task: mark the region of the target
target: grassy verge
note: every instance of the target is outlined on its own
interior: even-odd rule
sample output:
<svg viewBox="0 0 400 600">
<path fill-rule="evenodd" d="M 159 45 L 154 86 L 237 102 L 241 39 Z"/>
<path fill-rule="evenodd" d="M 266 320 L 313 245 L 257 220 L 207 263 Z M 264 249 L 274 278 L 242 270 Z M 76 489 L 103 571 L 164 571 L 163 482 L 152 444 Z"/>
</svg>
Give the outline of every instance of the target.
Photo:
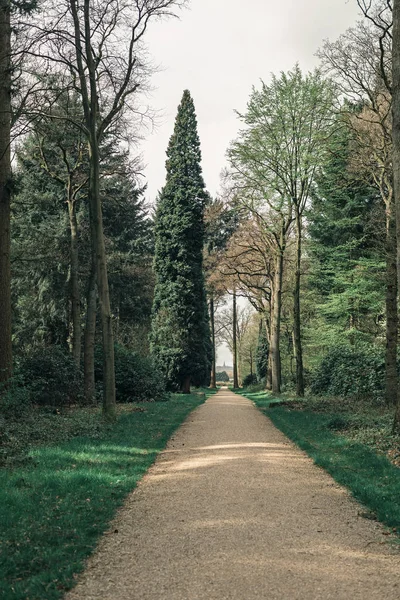
<svg viewBox="0 0 400 600">
<path fill-rule="evenodd" d="M 281 401 L 264 392 L 242 394 L 254 401 L 261 410 L 265 411 L 277 427 L 312 457 L 315 463 L 328 471 L 338 483 L 346 486 L 357 500 L 363 503 L 370 511 L 365 516 L 378 519 L 400 534 L 400 469 L 391 462 L 381 449 L 382 439 L 386 439 L 389 444 L 388 433 L 384 426 L 387 420 L 386 410 L 371 407 L 357 410 L 352 403 L 352 414 L 349 405 L 318 400 L 285 402 L 280 406 Z M 378 439 L 378 446 L 372 435 L 374 424 L 376 430 L 383 426 L 384 431 Z"/>
<path fill-rule="evenodd" d="M 92 434 L 78 437 L 57 444 L 34 447 L 29 454 L 29 461 L 18 468 L 0 470 L 0 597 L 9 600 L 43 600 L 60 598 L 74 584 L 74 577 L 82 568 L 84 559 L 90 554 L 118 508 L 164 447 L 170 436 L 192 410 L 205 400 L 204 394 L 193 393 L 187 396 L 173 396 L 166 402 L 122 406 L 117 424 L 107 427 L 96 425 Z"/>
</svg>

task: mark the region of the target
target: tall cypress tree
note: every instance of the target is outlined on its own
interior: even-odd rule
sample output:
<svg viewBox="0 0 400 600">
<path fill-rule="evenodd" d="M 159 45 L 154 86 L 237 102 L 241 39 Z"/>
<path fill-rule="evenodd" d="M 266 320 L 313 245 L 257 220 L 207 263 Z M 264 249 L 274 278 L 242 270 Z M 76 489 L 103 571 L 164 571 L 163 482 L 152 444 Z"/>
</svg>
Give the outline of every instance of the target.
<svg viewBox="0 0 400 600">
<path fill-rule="evenodd" d="M 189 393 L 191 385 L 209 385 L 211 365 L 211 346 L 209 322 L 203 272 L 204 208 L 209 199 L 202 176 L 200 143 L 197 131 L 197 123 L 194 106 L 190 93 L 186 89 L 178 110 L 174 131 L 168 146 L 166 166 L 166 183 L 160 194 L 157 205 L 155 229 L 155 251 L 154 268 L 156 279 L 152 324 L 151 343 L 152 352 L 156 362 L 163 372 L 169 389 Z"/>
</svg>

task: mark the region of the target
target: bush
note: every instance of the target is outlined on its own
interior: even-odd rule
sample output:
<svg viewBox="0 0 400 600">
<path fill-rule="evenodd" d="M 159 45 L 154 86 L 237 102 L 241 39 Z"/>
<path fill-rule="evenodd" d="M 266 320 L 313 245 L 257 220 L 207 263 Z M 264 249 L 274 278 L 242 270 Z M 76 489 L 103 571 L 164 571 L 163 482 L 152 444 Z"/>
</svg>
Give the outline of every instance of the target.
<svg viewBox="0 0 400 600">
<path fill-rule="evenodd" d="M 249 374 L 243 379 L 242 386 L 246 388 L 249 386 L 254 385 L 258 383 L 257 375 L 255 374 Z"/>
<path fill-rule="evenodd" d="M 14 377 L 8 389 L 0 390 L 0 415 L 6 418 L 12 418 L 10 419 L 20 418 L 27 412 L 28 412 L 32 405 L 30 389 L 28 387 L 24 387 L 21 381 L 18 377 Z"/>
<path fill-rule="evenodd" d="M 77 368 L 73 359 L 69 353 L 58 347 L 53 346 L 48 348 L 41 349 L 32 353 L 20 363 L 19 372 L 23 380 L 25 387 L 29 389 L 30 397 L 32 403 L 41 405 L 60 406 L 75 403 L 81 399 L 83 384 L 83 379 L 81 371 Z"/>
<path fill-rule="evenodd" d="M 128 402 L 157 401 L 165 399 L 165 384 L 161 372 L 155 368 L 154 364 L 151 358 L 140 355 L 119 345 L 115 345 L 115 364 L 116 396 L 117 402 L 124 403 Z M 103 371 L 102 350 L 98 348 L 95 354 L 95 370 L 96 382 L 102 383 Z"/>
<path fill-rule="evenodd" d="M 370 397 L 374 399 L 381 399 L 384 394 L 384 386 L 385 358 L 383 349 L 368 345 L 358 347 L 340 346 L 331 348 L 315 372 L 312 380 L 311 389 L 312 393 L 319 395 L 327 395 L 343 397 Z"/>
</svg>

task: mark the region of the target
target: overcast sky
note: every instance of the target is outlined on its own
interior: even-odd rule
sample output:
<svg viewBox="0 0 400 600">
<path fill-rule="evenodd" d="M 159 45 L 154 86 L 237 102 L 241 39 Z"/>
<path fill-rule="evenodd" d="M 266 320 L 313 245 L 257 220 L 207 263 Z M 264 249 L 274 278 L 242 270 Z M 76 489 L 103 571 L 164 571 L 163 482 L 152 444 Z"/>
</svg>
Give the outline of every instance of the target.
<svg viewBox="0 0 400 600">
<path fill-rule="evenodd" d="M 196 108 L 203 160 L 203 172 L 207 188 L 213 196 L 218 190 L 220 173 L 225 163 L 225 151 L 238 130 L 238 122 L 233 109 L 244 111 L 253 84 L 257 86 L 260 79 L 268 81 L 271 72 L 277 73 L 291 69 L 297 61 L 304 72 L 318 65 L 315 53 L 325 38 L 335 39 L 360 17 L 356 0 L 191 0 L 189 8 L 181 12 L 180 18 L 151 24 L 146 38 L 150 53 L 155 63 L 162 66 L 162 70 L 152 77 L 153 90 L 149 99 L 151 105 L 163 115 L 155 132 L 147 137 L 142 146 L 148 188 L 147 197 L 152 203 L 165 180 L 165 153 L 169 138 L 172 133 L 177 109 L 184 89 L 190 89 Z M 231 360 L 229 352 L 219 351 L 219 362 Z"/>
</svg>

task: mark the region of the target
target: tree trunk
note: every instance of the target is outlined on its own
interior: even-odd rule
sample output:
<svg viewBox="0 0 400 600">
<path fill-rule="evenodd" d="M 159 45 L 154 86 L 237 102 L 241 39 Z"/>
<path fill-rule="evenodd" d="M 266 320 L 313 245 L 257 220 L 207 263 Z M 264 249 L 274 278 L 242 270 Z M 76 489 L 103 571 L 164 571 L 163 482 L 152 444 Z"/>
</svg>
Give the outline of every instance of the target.
<svg viewBox="0 0 400 600">
<path fill-rule="evenodd" d="M 181 389 L 181 393 L 186 394 L 190 394 L 190 391 L 191 379 L 189 375 L 188 377 L 186 377 L 182 384 Z"/>
<path fill-rule="evenodd" d="M 216 389 L 216 355 L 215 332 L 215 325 L 214 302 L 214 298 L 211 292 L 210 303 L 210 320 L 211 324 L 212 344 L 212 367 L 211 376 L 210 389 Z"/>
<path fill-rule="evenodd" d="M 301 323 L 300 300 L 301 276 L 302 237 L 302 227 L 301 216 L 297 210 L 296 217 L 296 229 L 297 233 L 296 248 L 296 257 L 294 299 L 293 309 L 294 319 L 293 339 L 294 343 L 294 354 L 296 358 L 296 392 L 298 396 L 303 397 L 304 395 L 304 383 L 303 360 L 301 334 Z"/>
<path fill-rule="evenodd" d="M 270 313 L 269 318 L 265 318 L 265 325 L 266 333 L 268 344 L 268 360 L 267 364 L 266 385 L 266 390 L 272 391 L 272 364 L 271 341 L 271 330 L 272 308 L 272 301 L 269 302 L 270 308 Z"/>
<path fill-rule="evenodd" d="M 83 32 L 79 14 L 77 0 L 70 0 L 69 4 L 74 24 L 75 51 L 80 84 L 80 91 L 85 118 L 86 132 L 88 142 L 90 170 L 89 175 L 89 199 L 92 254 L 95 258 L 98 296 L 101 320 L 104 362 L 103 367 L 103 414 L 105 419 L 113 421 L 116 417 L 114 350 L 113 329 L 109 290 L 100 193 L 100 164 L 98 130 L 98 94 L 96 68 L 95 60 L 91 43 L 92 36 L 90 15 L 91 5 L 90 0 L 84 0 L 81 5 L 84 13 L 84 23 Z"/>
<path fill-rule="evenodd" d="M 233 292 L 233 321 L 232 325 L 233 329 L 233 385 L 234 389 L 239 388 L 238 373 L 237 356 L 237 316 L 236 293 L 236 289 Z"/>
<path fill-rule="evenodd" d="M 87 305 L 86 320 L 84 336 L 84 387 L 85 399 L 89 404 L 93 401 L 95 393 L 95 379 L 94 356 L 95 345 L 96 323 L 97 304 L 96 291 L 96 271 L 93 259 L 89 278 L 87 296 Z"/>
<path fill-rule="evenodd" d="M 386 344 L 385 377 L 385 395 L 387 403 L 396 407 L 398 390 L 397 359 L 398 327 L 397 292 L 396 263 L 396 225 L 394 217 L 393 202 L 389 201 L 386 212 L 387 218 L 386 241 Z"/>
<path fill-rule="evenodd" d="M 273 286 L 272 315 L 271 320 L 271 339 L 270 346 L 271 368 L 271 385 L 273 393 L 280 393 L 281 389 L 281 368 L 280 345 L 280 336 L 281 316 L 282 298 L 281 300 L 282 290 L 283 268 L 283 252 L 281 249 L 276 258 L 276 262 Z"/>
<path fill-rule="evenodd" d="M 73 358 L 79 369 L 81 357 L 81 340 L 82 336 L 81 317 L 81 304 L 79 278 L 79 261 L 78 238 L 78 227 L 76 215 L 76 203 L 70 198 L 68 204 L 70 231 L 70 287 L 71 309 L 72 331 L 72 336 L 71 345 Z"/>
<path fill-rule="evenodd" d="M 11 168 L 10 147 L 11 125 L 11 66 L 10 61 L 11 47 L 10 0 L 0 0 L 0 383 L 7 383 L 12 373 L 12 349 L 11 326 L 11 279 L 10 256 L 10 192 Z"/>
<path fill-rule="evenodd" d="M 102 332 L 103 352 L 103 415 L 108 420 L 115 420 L 116 414 L 114 349 L 113 328 L 110 302 L 106 256 L 104 240 L 102 212 L 100 196 L 99 150 L 93 123 L 92 132 L 89 144 L 90 168 L 89 200 L 90 206 L 92 247 L 96 262 L 97 285 Z"/>
<path fill-rule="evenodd" d="M 392 56 L 392 67 L 393 71 L 392 76 L 393 83 L 392 102 L 393 132 L 392 130 L 393 148 L 393 186 L 396 211 L 396 231 L 400 233 L 400 0 L 394 0 L 393 5 L 393 33 Z M 400 433 L 400 404 L 397 399 L 397 407 L 393 427 L 394 432 Z M 398 289 L 400 289 L 400 235 L 398 235 L 397 244 L 397 275 Z"/>
</svg>

